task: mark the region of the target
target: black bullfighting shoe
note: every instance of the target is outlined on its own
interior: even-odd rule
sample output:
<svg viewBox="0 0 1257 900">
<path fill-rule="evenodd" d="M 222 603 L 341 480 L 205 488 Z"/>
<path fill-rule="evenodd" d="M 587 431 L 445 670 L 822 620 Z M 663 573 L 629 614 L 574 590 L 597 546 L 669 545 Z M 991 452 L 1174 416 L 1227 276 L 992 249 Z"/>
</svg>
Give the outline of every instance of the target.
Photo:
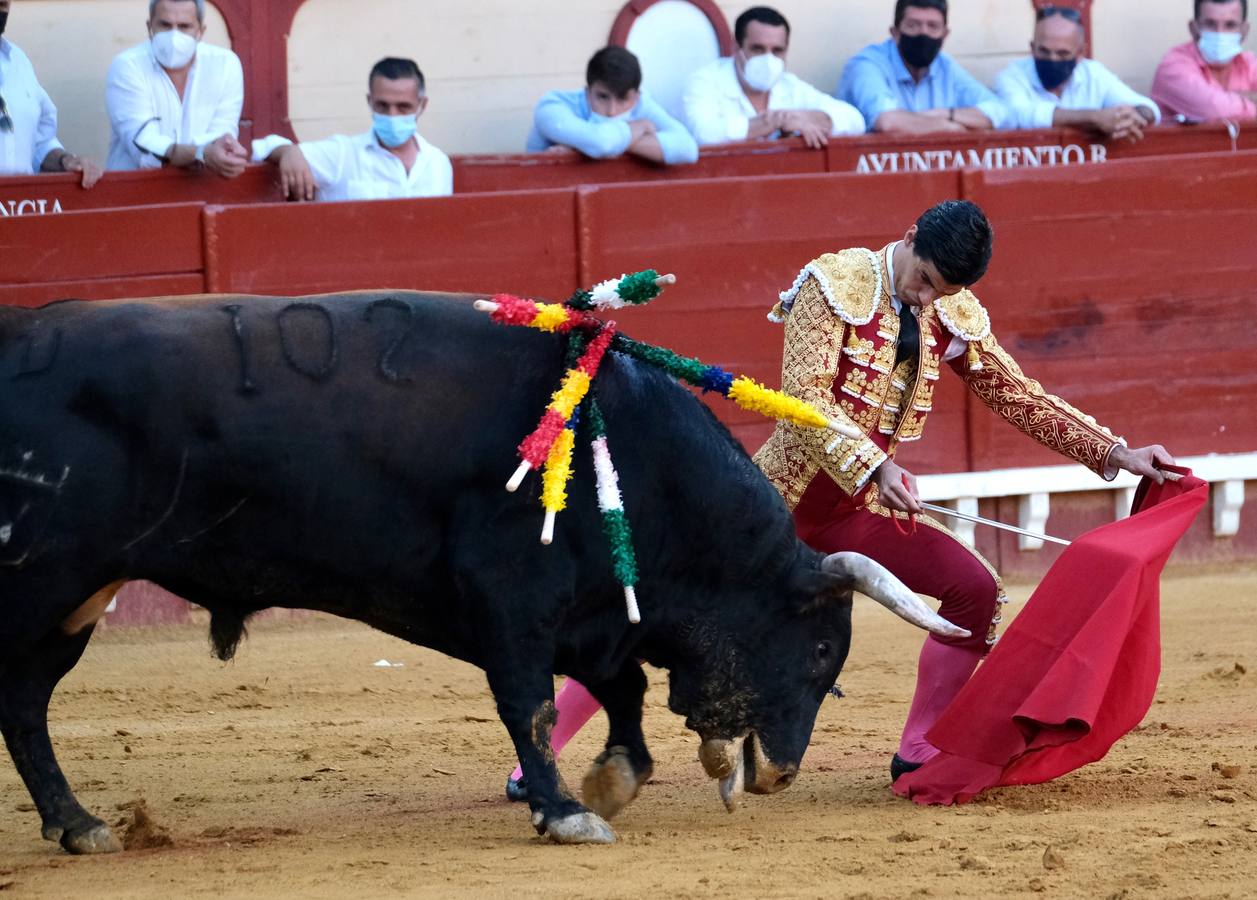
<svg viewBox="0 0 1257 900">
<path fill-rule="evenodd" d="M 508 777 L 505 790 L 506 798 L 512 802 L 527 802 L 529 799 L 529 793 L 525 777 L 521 776 L 518 780 Z"/>
<path fill-rule="evenodd" d="M 892 783 L 896 781 L 903 775 L 914 771 L 920 768 L 924 763 L 920 762 L 912 762 L 905 760 L 896 753 L 892 757 L 890 768 Z M 508 787 L 508 796 L 509 794 L 509 785 Z"/>
</svg>

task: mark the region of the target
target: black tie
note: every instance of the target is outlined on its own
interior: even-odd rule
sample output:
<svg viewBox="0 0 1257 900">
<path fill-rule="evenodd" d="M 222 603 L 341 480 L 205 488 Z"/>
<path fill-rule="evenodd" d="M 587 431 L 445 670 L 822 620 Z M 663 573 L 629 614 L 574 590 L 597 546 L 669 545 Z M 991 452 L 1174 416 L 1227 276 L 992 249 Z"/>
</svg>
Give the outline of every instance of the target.
<svg viewBox="0 0 1257 900">
<path fill-rule="evenodd" d="M 912 312 L 909 306 L 902 304 L 899 313 L 900 325 L 897 348 L 896 361 L 896 367 L 905 360 L 916 359 L 919 354 L 919 324 L 917 318 Z"/>
</svg>

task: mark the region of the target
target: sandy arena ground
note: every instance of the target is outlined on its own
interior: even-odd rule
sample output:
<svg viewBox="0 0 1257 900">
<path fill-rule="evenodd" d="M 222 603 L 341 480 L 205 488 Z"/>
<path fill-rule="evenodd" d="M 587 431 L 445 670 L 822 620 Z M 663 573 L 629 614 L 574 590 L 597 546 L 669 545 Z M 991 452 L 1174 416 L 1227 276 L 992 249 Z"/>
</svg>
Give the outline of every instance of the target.
<svg viewBox="0 0 1257 900">
<path fill-rule="evenodd" d="M 620 840 L 612 847 L 558 847 L 534 836 L 525 807 L 506 803 L 501 792 L 512 758 L 480 671 L 349 623 L 316 618 L 258 623 L 233 664 L 212 661 L 203 628 L 105 630 L 53 700 L 53 734 L 65 769 L 84 804 L 112 822 L 134 822 L 134 802 L 144 801 L 155 829 L 130 829 L 132 843 L 170 843 L 108 857 L 74 858 L 39 838 L 39 821 L 6 755 L 0 767 L 0 896 L 57 898 L 312 897 L 908 897 L 1257 897 L 1257 570 L 1164 581 L 1164 670 L 1158 697 L 1145 722 L 1102 761 L 1049 785 L 1001 790 L 961 808 L 919 808 L 891 795 L 886 768 L 911 690 L 918 634 L 864 600 L 857 603 L 854 647 L 841 683 L 849 697 L 824 703 L 801 777 L 791 789 L 771 797 L 749 797 L 741 812 L 728 816 L 696 760 L 697 740 L 666 707 L 663 673 L 653 672 L 646 728 L 656 760 L 656 775 L 636 803 L 613 822 Z M 574 785 L 599 747 L 604 731 L 601 717 L 566 752 L 562 767 Z M 375 668 L 380 658 L 404 665 Z"/>
</svg>

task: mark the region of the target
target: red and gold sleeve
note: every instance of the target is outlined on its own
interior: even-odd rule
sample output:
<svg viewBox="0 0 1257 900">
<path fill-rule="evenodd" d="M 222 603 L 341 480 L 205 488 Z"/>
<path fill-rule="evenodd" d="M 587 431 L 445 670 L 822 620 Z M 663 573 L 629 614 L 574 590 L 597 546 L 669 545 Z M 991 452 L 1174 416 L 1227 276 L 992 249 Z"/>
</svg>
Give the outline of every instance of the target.
<svg viewBox="0 0 1257 900">
<path fill-rule="evenodd" d="M 975 370 L 970 359 L 967 364 L 964 355 L 952 361 L 953 368 L 960 374 L 974 394 L 996 413 L 1038 443 L 1082 464 L 1107 480 L 1113 480 L 1118 468 L 1108 465 L 1108 457 L 1114 447 L 1125 442 L 1095 420 L 1058 397 L 1046 392 L 1038 382 L 1026 376 L 1012 357 L 1000 347 L 994 336 L 989 335 L 970 344 L 971 350 L 976 350 L 980 367 Z"/>
<path fill-rule="evenodd" d="M 831 419 L 856 426 L 835 400 L 833 384 L 841 362 L 846 323 L 830 307 L 816 278 L 811 276 L 800 288 L 790 315 L 786 318 L 781 389 L 787 394 L 809 402 Z M 783 423 L 788 432 L 789 451 L 794 454 L 803 454 L 812 464 L 811 469 L 822 468 L 847 494 L 854 495 L 865 487 L 873 471 L 885 461 L 886 456 L 878 446 L 866 438 L 837 438 L 833 432 L 805 428 Z"/>
</svg>

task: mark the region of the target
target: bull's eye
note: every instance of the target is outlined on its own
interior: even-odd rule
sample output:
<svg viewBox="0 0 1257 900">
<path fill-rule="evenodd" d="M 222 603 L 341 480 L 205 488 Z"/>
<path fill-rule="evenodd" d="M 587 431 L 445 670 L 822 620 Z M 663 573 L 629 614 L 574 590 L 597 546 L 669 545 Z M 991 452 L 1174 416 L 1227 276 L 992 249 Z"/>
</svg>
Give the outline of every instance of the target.
<svg viewBox="0 0 1257 900">
<path fill-rule="evenodd" d="M 825 665 L 831 660 L 833 652 L 833 645 L 828 641 L 821 641 L 816 646 L 814 652 L 815 661 L 819 664 Z"/>
</svg>

